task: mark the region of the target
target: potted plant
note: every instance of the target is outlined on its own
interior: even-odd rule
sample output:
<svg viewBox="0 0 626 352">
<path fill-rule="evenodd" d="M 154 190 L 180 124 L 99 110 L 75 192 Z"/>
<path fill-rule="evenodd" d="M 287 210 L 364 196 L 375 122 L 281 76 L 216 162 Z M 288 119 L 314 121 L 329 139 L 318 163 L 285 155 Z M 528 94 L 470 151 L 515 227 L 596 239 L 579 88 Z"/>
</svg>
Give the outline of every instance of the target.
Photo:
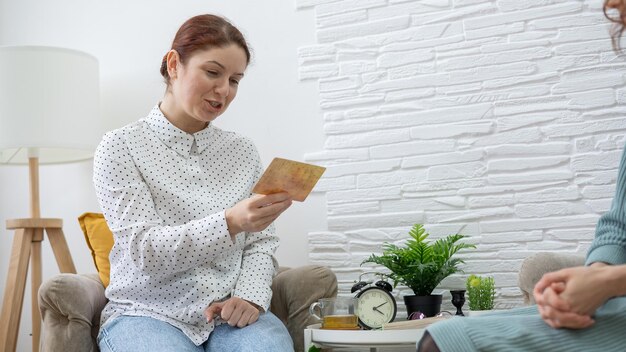
<svg viewBox="0 0 626 352">
<path fill-rule="evenodd" d="M 449 235 L 434 242 L 427 241 L 429 235 L 424 229 L 422 224 L 415 224 L 409 232 L 410 237 L 403 248 L 389 243 L 384 243 L 382 255 L 373 254 L 361 263 L 376 263 L 384 266 L 392 272 L 386 275 L 394 281 L 394 287 L 399 283 L 405 285 L 411 289 L 416 295 L 404 296 L 404 301 L 407 307 L 407 312 L 410 318 L 412 313 L 418 311 L 429 317 L 433 316 L 440 312 L 442 295 L 432 295 L 432 291 L 437 287 L 442 280 L 450 275 L 460 271 L 459 264 L 464 263 L 461 259 L 452 258 L 459 250 L 476 247 L 472 244 L 457 243 L 466 236 L 458 234 Z"/>
<path fill-rule="evenodd" d="M 484 312 L 493 310 L 494 306 L 495 292 L 495 283 L 493 277 L 483 277 L 475 275 L 471 275 L 467 278 L 466 285 L 468 296 L 470 315 L 478 315 Z"/>
</svg>

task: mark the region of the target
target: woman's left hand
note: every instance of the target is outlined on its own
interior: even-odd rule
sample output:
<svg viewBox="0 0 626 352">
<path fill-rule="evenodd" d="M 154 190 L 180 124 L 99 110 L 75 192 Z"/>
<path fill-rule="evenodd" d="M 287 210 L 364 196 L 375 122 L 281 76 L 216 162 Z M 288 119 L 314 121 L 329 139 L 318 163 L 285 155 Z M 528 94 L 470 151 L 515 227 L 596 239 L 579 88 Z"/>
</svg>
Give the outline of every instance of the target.
<svg viewBox="0 0 626 352">
<path fill-rule="evenodd" d="M 236 326 L 242 328 L 257 321 L 259 316 L 260 308 L 254 304 L 238 297 L 232 297 L 222 302 L 214 302 L 206 308 L 204 313 L 208 322 L 211 322 L 216 315 L 218 315 L 231 326 Z"/>
</svg>

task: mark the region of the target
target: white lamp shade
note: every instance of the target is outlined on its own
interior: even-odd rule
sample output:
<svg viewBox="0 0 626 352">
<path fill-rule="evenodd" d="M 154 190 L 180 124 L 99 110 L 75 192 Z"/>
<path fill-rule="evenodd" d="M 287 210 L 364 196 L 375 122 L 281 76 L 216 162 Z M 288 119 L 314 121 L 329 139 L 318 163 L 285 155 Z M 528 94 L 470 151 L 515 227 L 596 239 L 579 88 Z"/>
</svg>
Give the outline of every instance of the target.
<svg viewBox="0 0 626 352">
<path fill-rule="evenodd" d="M 98 60 L 93 56 L 79 51 L 62 48 L 39 46 L 0 46 L 0 164 L 27 164 L 29 154 L 39 157 L 40 163 L 58 163 L 78 161 L 91 158 L 102 134 L 102 126 L 100 118 L 99 87 L 99 73 Z"/>
</svg>

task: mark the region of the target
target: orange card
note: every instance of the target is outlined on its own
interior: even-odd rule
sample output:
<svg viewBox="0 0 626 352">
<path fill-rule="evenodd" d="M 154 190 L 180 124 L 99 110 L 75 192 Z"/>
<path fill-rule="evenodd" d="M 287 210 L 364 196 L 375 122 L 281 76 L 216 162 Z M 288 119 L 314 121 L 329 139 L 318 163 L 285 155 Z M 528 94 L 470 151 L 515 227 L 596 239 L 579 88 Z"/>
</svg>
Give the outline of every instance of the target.
<svg viewBox="0 0 626 352">
<path fill-rule="evenodd" d="M 253 193 L 262 194 L 271 194 L 285 191 L 291 195 L 293 200 L 304 201 L 327 168 L 310 164 L 279 158 L 274 158 L 257 183 L 252 190 Z"/>
</svg>

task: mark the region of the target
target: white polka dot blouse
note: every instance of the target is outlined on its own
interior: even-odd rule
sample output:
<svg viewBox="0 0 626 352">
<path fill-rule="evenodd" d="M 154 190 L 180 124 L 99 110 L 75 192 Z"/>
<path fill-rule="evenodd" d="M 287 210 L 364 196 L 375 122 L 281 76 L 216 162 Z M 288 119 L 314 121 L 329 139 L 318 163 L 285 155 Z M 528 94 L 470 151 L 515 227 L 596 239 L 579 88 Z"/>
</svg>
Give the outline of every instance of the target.
<svg viewBox="0 0 626 352">
<path fill-rule="evenodd" d="M 167 120 L 157 104 L 145 118 L 106 134 L 97 149 L 94 161 L 94 181 L 97 197 L 108 224 L 114 235 L 114 245 L 110 254 L 111 276 L 105 295 L 110 300 L 102 313 L 101 326 L 118 315 L 150 316 L 180 328 L 197 346 L 207 340 L 215 324 L 207 322 L 202 312 L 210 303 L 234 296 L 253 302 L 267 310 L 271 299 L 271 282 L 277 266 L 274 255 L 279 243 L 272 226 L 259 233 L 240 233 L 232 240 L 227 228 L 225 209 L 250 196 L 251 189 L 260 176 L 262 167 L 256 148 L 250 140 L 211 125 L 192 135 L 177 128 Z"/>
</svg>

